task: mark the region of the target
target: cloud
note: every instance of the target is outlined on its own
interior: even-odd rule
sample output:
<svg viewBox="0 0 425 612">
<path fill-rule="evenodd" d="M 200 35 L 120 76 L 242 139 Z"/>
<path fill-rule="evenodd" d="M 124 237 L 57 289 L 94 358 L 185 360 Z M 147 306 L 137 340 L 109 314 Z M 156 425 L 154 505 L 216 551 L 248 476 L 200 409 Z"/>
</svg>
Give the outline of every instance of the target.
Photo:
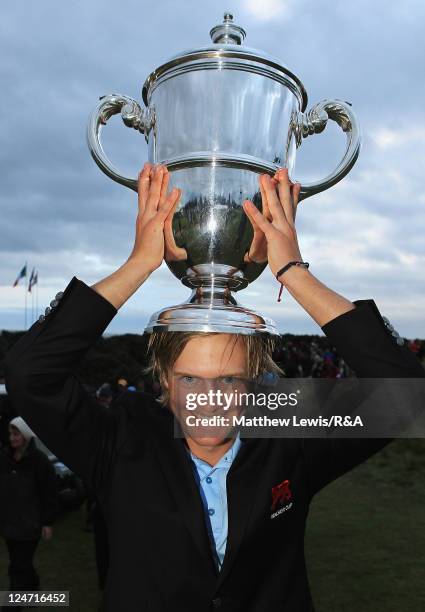
<svg viewBox="0 0 425 612">
<path fill-rule="evenodd" d="M 372 133 L 371 137 L 378 147 L 384 149 L 409 145 L 410 146 L 417 144 L 419 145 L 425 143 L 425 129 L 419 126 L 412 126 L 410 121 L 407 126 L 397 128 L 383 127 L 379 128 L 376 132 Z"/>
<path fill-rule="evenodd" d="M 287 0 L 262 0 L 262 2 L 258 2 L 258 0 L 243 0 L 242 5 L 249 15 L 263 22 L 266 22 L 280 18 L 288 19 L 292 13 L 292 3 Z"/>
</svg>

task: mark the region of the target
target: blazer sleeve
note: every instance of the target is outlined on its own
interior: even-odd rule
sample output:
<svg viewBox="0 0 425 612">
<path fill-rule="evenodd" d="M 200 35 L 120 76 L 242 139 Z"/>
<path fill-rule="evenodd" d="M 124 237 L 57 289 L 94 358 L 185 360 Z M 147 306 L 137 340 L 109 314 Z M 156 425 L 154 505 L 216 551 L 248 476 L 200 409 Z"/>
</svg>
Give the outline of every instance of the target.
<svg viewBox="0 0 425 612">
<path fill-rule="evenodd" d="M 323 331 L 349 366 L 353 369 L 358 378 L 425 378 L 425 371 L 418 359 L 405 344 L 399 344 L 385 323 L 373 299 L 353 301 L 355 308 L 333 319 L 322 327 Z M 301 442 L 310 490 L 313 495 L 325 485 L 367 459 L 389 443 L 392 438 L 304 438 Z"/>
<path fill-rule="evenodd" d="M 85 389 L 75 372 L 82 358 L 102 334 L 117 312 L 114 306 L 93 289 L 74 276 L 45 318 L 34 323 L 24 335 L 14 344 L 5 356 L 5 378 L 6 388 L 12 404 L 18 414 L 24 419 L 46 446 L 72 470 L 83 478 L 87 485 L 96 489 L 107 476 L 113 460 L 119 425 L 119 412 L 107 410 L 98 404 Z"/>
</svg>

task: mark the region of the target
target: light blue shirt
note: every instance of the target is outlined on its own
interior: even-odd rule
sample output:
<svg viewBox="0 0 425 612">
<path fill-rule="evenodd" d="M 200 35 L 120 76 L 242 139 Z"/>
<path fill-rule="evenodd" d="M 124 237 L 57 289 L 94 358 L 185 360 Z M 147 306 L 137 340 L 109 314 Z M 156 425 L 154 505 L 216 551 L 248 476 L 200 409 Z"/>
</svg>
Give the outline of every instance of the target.
<svg viewBox="0 0 425 612">
<path fill-rule="evenodd" d="M 196 478 L 202 499 L 207 520 L 206 521 L 211 543 L 212 550 L 217 564 L 220 570 L 224 559 L 227 540 L 228 528 L 228 520 L 227 497 L 226 480 L 228 472 L 236 455 L 242 443 L 239 431 L 232 446 L 216 465 L 212 466 L 194 455 L 189 451 Z"/>
</svg>

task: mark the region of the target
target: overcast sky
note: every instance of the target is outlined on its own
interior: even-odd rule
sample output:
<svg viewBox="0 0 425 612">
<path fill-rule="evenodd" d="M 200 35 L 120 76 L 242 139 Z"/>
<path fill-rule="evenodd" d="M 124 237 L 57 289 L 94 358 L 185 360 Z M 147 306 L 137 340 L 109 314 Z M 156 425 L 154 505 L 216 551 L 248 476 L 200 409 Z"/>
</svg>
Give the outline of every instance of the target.
<svg viewBox="0 0 425 612">
<path fill-rule="evenodd" d="M 246 44 L 280 58 L 303 81 L 309 96 L 309 107 L 327 97 L 350 101 L 361 123 L 363 138 L 362 154 L 350 174 L 336 186 L 299 204 L 297 223 L 301 251 L 313 274 L 328 286 L 352 300 L 373 298 L 382 314 L 388 317 L 402 336 L 425 338 L 425 131 L 424 112 L 425 4 L 419 0 L 359 0 L 348 2 L 297 0 L 164 1 L 123 0 L 119 3 L 94 0 L 39 0 L 30 2 L 2 1 L 0 12 L 0 70 L 2 98 L 1 126 L 0 329 L 24 329 L 24 281 L 15 288 L 11 286 L 25 262 L 39 271 L 38 304 L 41 313 L 58 290 L 63 290 L 74 275 L 90 285 L 114 271 L 126 260 L 133 246 L 137 195 L 107 178 L 94 164 L 85 143 L 87 117 L 101 94 L 120 92 L 141 100 L 141 87 L 148 74 L 169 57 L 185 49 L 209 44 L 209 29 L 222 21 L 224 10 L 230 10 L 247 33 Z M 190 292 L 163 266 L 133 295 L 110 324 L 106 333 L 141 332 L 153 311 L 185 300 Z M 237 296 L 240 301 L 275 319 L 282 333 L 322 333 L 319 327 L 288 294 L 277 304 L 278 285 L 268 268 L 256 282 Z M 333 169 L 344 149 L 345 137 L 331 121 L 324 133 L 306 140 L 297 152 L 296 181 L 319 179 Z M 115 119 L 105 130 L 105 146 L 111 159 L 126 172 L 135 176 L 147 157 L 144 138 Z M 32 322 L 31 297 L 28 293 L 28 327 Z"/>
</svg>

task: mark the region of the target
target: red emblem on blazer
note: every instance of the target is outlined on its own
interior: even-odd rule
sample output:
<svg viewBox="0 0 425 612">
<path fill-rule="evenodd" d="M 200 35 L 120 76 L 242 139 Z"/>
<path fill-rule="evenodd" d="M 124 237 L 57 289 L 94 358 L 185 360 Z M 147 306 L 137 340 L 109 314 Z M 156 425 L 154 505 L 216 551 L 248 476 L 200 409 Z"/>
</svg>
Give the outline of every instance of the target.
<svg viewBox="0 0 425 612">
<path fill-rule="evenodd" d="M 280 483 L 272 488 L 272 501 L 271 512 L 275 511 L 279 507 L 288 502 L 292 501 L 292 493 L 290 487 L 290 480 L 285 480 Z"/>
</svg>

